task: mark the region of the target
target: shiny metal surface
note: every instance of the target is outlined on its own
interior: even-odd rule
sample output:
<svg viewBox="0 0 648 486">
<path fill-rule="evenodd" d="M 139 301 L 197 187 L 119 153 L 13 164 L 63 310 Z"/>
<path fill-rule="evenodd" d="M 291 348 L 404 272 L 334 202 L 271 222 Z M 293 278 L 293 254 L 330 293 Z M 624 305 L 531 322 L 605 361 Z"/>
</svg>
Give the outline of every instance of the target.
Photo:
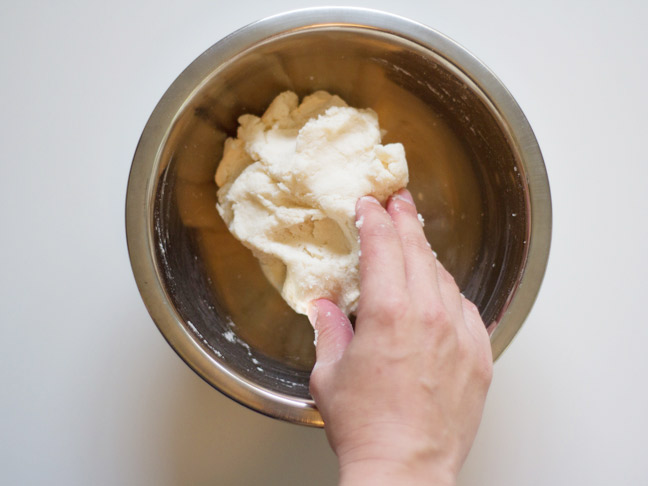
<svg viewBox="0 0 648 486">
<path fill-rule="evenodd" d="M 345 8 L 320 8 L 285 13 L 247 26 L 210 47 L 181 74 L 159 102 L 145 128 L 133 160 L 126 203 L 127 238 L 133 270 L 145 304 L 163 335 L 184 361 L 212 385 L 244 405 L 271 416 L 298 423 L 321 426 L 322 421 L 308 393 L 308 376 L 314 360 L 313 333 L 305 318 L 291 311 L 263 276 L 251 253 L 231 237 L 216 211 L 213 176 L 226 137 L 234 134 L 240 114 L 261 113 L 279 92 L 290 89 L 302 96 L 320 88 L 338 94 L 354 107 L 373 107 L 387 133 L 383 141 L 404 143 L 410 168 L 410 189 L 425 220 L 427 237 L 466 295 L 477 304 L 491 334 L 494 357 L 498 357 L 517 332 L 535 300 L 547 262 L 551 232 L 551 204 L 547 177 L 538 144 L 520 108 L 498 79 L 476 58 L 440 33 L 411 21 L 376 11 Z"/>
</svg>

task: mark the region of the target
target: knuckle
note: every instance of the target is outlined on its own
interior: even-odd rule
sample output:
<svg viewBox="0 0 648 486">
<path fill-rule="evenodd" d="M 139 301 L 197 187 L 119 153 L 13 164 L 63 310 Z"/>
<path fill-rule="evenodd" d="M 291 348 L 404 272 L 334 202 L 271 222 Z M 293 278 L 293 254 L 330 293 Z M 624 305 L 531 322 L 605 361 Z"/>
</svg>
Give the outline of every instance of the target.
<svg viewBox="0 0 648 486">
<path fill-rule="evenodd" d="M 422 311 L 422 318 L 426 325 L 441 328 L 443 329 L 452 327 L 451 317 L 447 309 L 442 305 L 439 304 L 435 305 L 430 305 L 425 307 Z"/>
<path fill-rule="evenodd" d="M 409 298 L 406 294 L 395 290 L 387 292 L 378 299 L 374 300 L 371 306 L 364 307 L 364 312 L 369 320 L 379 323 L 388 324 L 392 324 L 398 322 L 403 319 L 409 308 L 410 304 Z"/>
<path fill-rule="evenodd" d="M 485 387 L 489 386 L 492 380 L 493 372 L 493 362 L 490 341 L 483 342 L 476 342 L 471 340 L 472 344 L 470 347 L 470 355 L 472 358 L 474 373 L 478 382 L 482 383 Z"/>
<path fill-rule="evenodd" d="M 392 292 L 387 295 L 382 297 L 378 306 L 376 306 L 376 310 L 391 320 L 399 320 L 405 313 L 409 306 L 409 298 L 405 294 L 398 292 Z"/>
<path fill-rule="evenodd" d="M 471 314 L 472 317 L 477 318 L 481 322 L 481 318 L 477 307 L 473 302 L 466 298 L 462 299 L 464 310 L 465 312 Z"/>
<path fill-rule="evenodd" d="M 486 350 L 473 339 L 469 332 L 460 332 L 457 347 L 457 356 L 460 361 L 464 363 L 468 372 L 478 386 L 483 386 L 486 390 L 492 381 L 493 369 L 493 365 L 492 354 L 490 350 L 490 344 Z"/>
<path fill-rule="evenodd" d="M 486 356 L 478 361 L 477 374 L 480 381 L 487 386 L 491 384 L 493 373 L 493 363 L 491 357 Z"/>
</svg>

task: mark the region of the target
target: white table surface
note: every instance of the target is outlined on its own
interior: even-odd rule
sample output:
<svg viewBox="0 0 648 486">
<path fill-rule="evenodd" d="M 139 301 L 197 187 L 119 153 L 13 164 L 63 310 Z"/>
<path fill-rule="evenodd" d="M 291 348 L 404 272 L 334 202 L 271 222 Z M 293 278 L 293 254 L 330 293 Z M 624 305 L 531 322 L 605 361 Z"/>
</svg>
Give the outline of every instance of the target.
<svg viewBox="0 0 648 486">
<path fill-rule="evenodd" d="M 124 199 L 130 163 L 140 134 L 155 104 L 178 74 L 205 49 L 235 29 L 269 14 L 317 4 L 313 2 L 122 1 L 4 2 L 0 5 L 0 202 L 0 323 L 2 330 L 0 413 L 0 485 L 332 485 L 338 473 L 323 432 L 271 420 L 235 404 L 198 378 L 171 350 L 151 321 L 139 297 L 129 265 L 124 233 Z M 413 18 L 444 32 L 476 54 L 504 81 L 530 120 L 546 159 L 554 206 L 553 246 L 545 281 L 537 302 L 523 329 L 497 364 L 480 432 L 460 478 L 460 485 L 648 485 L 646 442 L 648 431 L 648 325 L 646 315 L 648 176 L 646 149 L 648 122 L 648 4 L 642 1 L 385 2 L 355 2 Z"/>
</svg>

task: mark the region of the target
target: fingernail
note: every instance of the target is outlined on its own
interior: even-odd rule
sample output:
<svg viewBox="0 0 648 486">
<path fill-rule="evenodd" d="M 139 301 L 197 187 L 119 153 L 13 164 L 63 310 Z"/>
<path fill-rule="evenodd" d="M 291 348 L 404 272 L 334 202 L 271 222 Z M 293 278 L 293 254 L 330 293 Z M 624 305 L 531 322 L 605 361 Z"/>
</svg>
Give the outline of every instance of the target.
<svg viewBox="0 0 648 486">
<path fill-rule="evenodd" d="M 400 189 L 393 197 L 400 199 L 409 203 L 415 206 L 415 204 L 410 192 L 406 189 Z"/>
<path fill-rule="evenodd" d="M 360 198 L 360 201 L 367 202 L 379 205 L 381 205 L 379 201 L 374 197 L 372 196 L 368 195 Z"/>
<path fill-rule="evenodd" d="M 318 315 L 318 309 L 316 305 L 312 303 L 309 303 L 307 309 L 307 316 L 312 327 L 315 329 Z"/>
</svg>

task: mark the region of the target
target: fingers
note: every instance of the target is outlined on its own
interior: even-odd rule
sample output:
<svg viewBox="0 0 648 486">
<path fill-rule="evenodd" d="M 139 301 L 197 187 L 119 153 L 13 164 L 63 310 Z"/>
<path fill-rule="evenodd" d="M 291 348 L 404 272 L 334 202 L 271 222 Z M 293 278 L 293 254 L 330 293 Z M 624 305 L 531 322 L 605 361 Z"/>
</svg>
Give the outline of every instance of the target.
<svg viewBox="0 0 648 486">
<path fill-rule="evenodd" d="M 440 292 L 437 275 L 437 263 L 436 258 L 427 241 L 412 198 L 408 190 L 402 189 L 390 197 L 387 204 L 387 211 L 393 221 L 401 243 L 403 253 L 406 277 L 410 293 L 420 302 L 427 302 L 431 299 L 439 298 Z"/>
<path fill-rule="evenodd" d="M 356 206 L 356 224 L 359 230 L 360 244 L 360 273 L 361 285 L 360 308 L 372 308 L 378 306 L 387 298 L 398 295 L 407 289 L 406 283 L 404 259 L 400 239 L 390 216 L 375 198 L 368 196 L 359 199 Z"/>
<path fill-rule="evenodd" d="M 443 305 L 446 309 L 452 322 L 459 323 L 463 318 L 463 312 L 460 292 L 453 278 L 438 260 L 427 241 L 413 200 L 410 193 L 405 189 L 401 189 L 390 198 L 387 205 L 387 210 L 393 220 L 402 244 L 409 292 L 415 297 L 415 301 L 432 309 L 439 305 Z"/>
<path fill-rule="evenodd" d="M 318 299 L 310 303 L 308 311 L 308 317 L 315 330 L 316 357 L 318 366 L 332 364 L 338 361 L 342 356 L 346 348 L 353 337 L 353 329 L 349 320 L 345 314 L 332 302 L 326 299 Z"/>
<path fill-rule="evenodd" d="M 408 190 L 402 189 L 389 198 L 386 212 L 373 197 L 360 198 L 356 207 L 357 219 L 360 235 L 361 254 L 360 263 L 361 289 L 360 305 L 362 309 L 382 309 L 387 304 L 397 303 L 404 292 L 423 311 L 430 316 L 446 315 L 455 326 L 460 326 L 464 321 L 464 306 L 459 289 L 454 279 L 438 260 L 427 241 L 413 200 Z"/>
</svg>

